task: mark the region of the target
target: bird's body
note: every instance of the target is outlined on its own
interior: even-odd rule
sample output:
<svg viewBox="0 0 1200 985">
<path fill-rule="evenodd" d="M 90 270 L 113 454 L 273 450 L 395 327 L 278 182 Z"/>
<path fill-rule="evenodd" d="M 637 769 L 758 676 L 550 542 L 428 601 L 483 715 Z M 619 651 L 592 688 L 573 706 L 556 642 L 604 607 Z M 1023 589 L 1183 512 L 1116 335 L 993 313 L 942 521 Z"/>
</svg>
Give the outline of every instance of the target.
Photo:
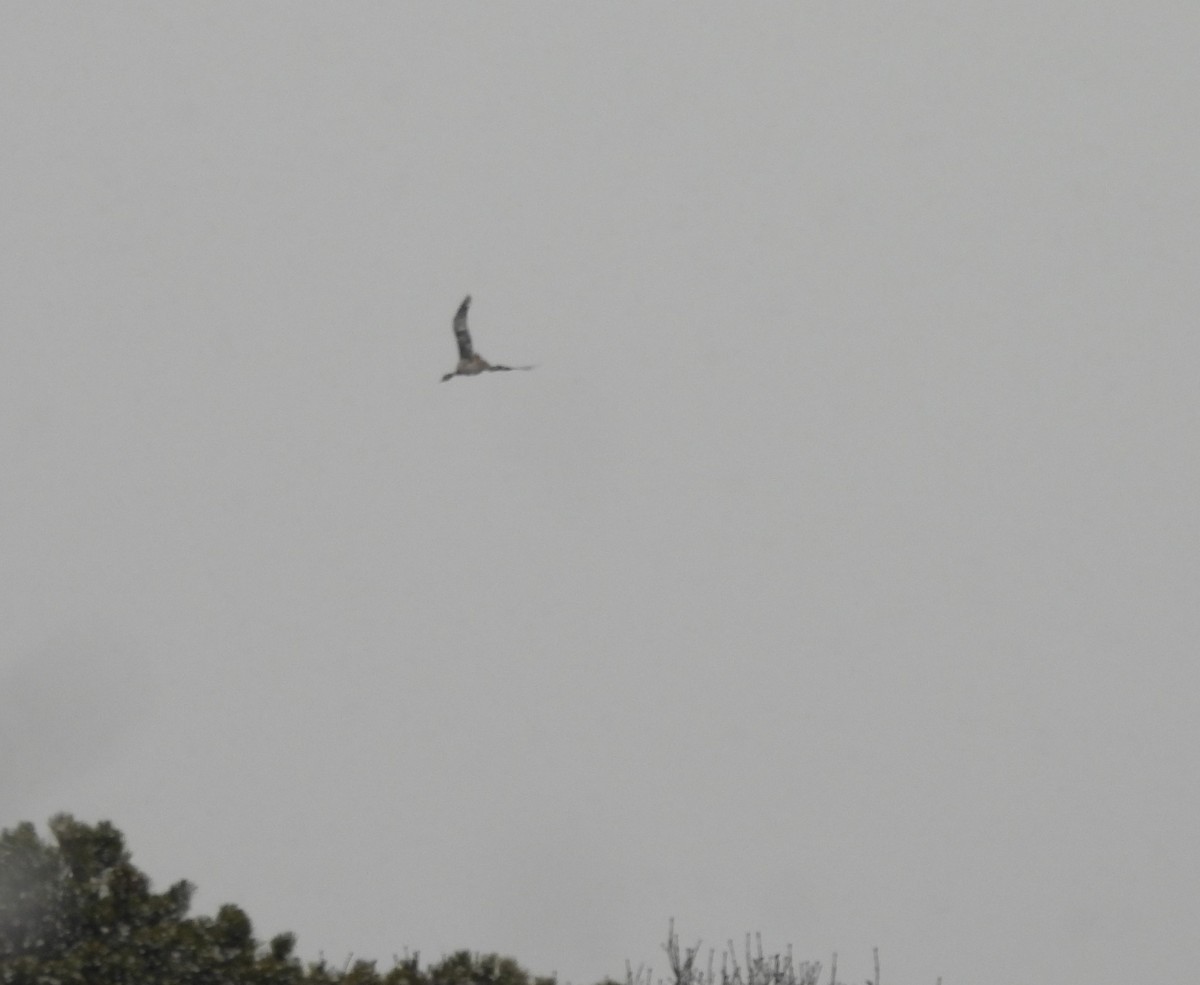
<svg viewBox="0 0 1200 985">
<path fill-rule="evenodd" d="M 456 376 L 469 376 L 478 375 L 484 372 L 522 370 L 530 370 L 532 366 L 513 367 L 490 364 L 475 352 L 467 323 L 467 315 L 471 302 L 471 296 L 467 295 L 457 311 L 453 321 L 453 327 L 459 353 L 459 361 L 455 370 L 442 376 L 442 383 Z"/>
</svg>

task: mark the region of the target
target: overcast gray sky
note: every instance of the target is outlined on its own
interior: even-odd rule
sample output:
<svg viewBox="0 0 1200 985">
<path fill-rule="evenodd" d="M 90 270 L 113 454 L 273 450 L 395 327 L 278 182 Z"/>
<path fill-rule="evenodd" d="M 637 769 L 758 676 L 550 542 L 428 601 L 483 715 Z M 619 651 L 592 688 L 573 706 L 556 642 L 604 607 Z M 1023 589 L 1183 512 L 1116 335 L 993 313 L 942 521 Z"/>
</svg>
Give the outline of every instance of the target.
<svg viewBox="0 0 1200 985">
<path fill-rule="evenodd" d="M 750 929 L 861 982 L 878 944 L 890 983 L 1185 981 L 1200 959 L 1199 632 L 1200 5 L 1052 2 L 1006 4 L 8 4 L 0 40 L 0 744 L 0 826 L 64 811 L 117 823 L 156 884 L 193 879 L 200 911 L 236 901 L 264 936 L 293 929 L 306 957 L 495 949 L 581 984 L 647 961 L 661 974 L 666 923 L 715 945 Z M 475 340 L 485 357 L 539 368 L 438 384 L 456 360 L 449 319 L 469 291 Z"/>
</svg>

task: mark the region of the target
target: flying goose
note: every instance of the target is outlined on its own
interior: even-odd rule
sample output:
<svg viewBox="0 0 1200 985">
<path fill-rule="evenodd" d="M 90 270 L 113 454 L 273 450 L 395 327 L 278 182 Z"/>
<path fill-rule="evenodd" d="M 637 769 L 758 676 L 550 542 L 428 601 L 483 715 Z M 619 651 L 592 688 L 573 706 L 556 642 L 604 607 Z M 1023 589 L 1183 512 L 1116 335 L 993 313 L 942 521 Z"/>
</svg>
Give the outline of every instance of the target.
<svg viewBox="0 0 1200 985">
<path fill-rule="evenodd" d="M 523 366 L 513 367 L 490 364 L 475 352 L 468 327 L 467 316 L 471 301 L 471 296 L 467 295 L 458 309 L 453 321 L 453 328 L 459 351 L 459 361 L 455 370 L 443 376 L 441 381 L 445 382 L 455 376 L 471 376 L 486 372 L 497 371 L 530 370 L 533 366 Z"/>
</svg>

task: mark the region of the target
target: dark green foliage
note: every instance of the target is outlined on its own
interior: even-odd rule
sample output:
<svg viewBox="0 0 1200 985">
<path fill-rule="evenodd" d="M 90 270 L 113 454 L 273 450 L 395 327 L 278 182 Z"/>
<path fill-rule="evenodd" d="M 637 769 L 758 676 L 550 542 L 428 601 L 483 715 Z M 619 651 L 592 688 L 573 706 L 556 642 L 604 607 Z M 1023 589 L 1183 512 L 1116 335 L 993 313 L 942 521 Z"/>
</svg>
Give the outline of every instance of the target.
<svg viewBox="0 0 1200 985">
<path fill-rule="evenodd" d="M 296 940 L 295 935 L 289 932 L 280 934 L 273 938 L 270 942 L 269 947 L 270 955 L 274 960 L 281 961 L 285 961 L 291 956 L 295 946 Z"/>
<path fill-rule="evenodd" d="M 513 959 L 494 955 L 474 955 L 466 951 L 459 951 L 443 959 L 440 963 L 429 968 L 422 985 L 554 985 L 555 979 L 541 977 L 532 979 Z M 388 985 L 401 985 L 406 979 L 388 977 L 385 981 Z"/>
<path fill-rule="evenodd" d="M 146 985 L 204 985 L 237 982 L 289 985 L 300 980 L 298 964 L 269 955 L 258 958 L 249 918 L 237 906 L 223 906 L 215 918 L 187 919 L 193 887 L 182 880 L 158 895 L 151 891 L 149 879 L 132 864 L 120 833 L 107 821 L 91 827 L 59 814 L 49 824 L 54 843 L 41 841 L 32 825 L 25 823 L 0 834 L 0 981 L 7 985 L 31 985 L 54 982 L 64 985 Z"/>
<path fill-rule="evenodd" d="M 43 841 L 29 822 L 0 833 L 0 985 L 556 985 L 553 978 L 533 978 L 510 958 L 459 951 L 422 971 L 417 957 L 397 960 L 393 969 L 381 974 L 373 962 L 361 960 L 332 969 L 322 960 L 305 966 L 294 955 L 296 936 L 281 932 L 264 945 L 255 940 L 250 916 L 233 904 L 221 905 L 215 917 L 188 917 L 194 886 L 181 880 L 159 894 L 152 892 L 149 878 L 132 865 L 121 833 L 107 821 L 91 826 L 59 814 L 48 825 L 54 841 Z"/>
</svg>

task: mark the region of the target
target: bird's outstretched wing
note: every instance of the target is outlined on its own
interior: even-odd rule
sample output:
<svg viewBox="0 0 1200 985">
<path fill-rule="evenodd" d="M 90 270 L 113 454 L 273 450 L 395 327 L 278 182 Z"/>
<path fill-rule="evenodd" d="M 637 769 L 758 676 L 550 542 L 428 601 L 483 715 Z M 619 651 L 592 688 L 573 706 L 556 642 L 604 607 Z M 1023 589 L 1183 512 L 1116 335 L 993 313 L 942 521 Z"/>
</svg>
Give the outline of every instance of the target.
<svg viewBox="0 0 1200 985">
<path fill-rule="evenodd" d="M 475 355 L 467 321 L 468 310 L 471 303 L 471 296 L 467 295 L 457 311 L 453 321 L 453 327 L 461 360 L 468 361 L 472 360 Z"/>
<path fill-rule="evenodd" d="M 533 365 L 516 366 L 494 365 L 490 365 L 490 370 L 495 371 L 525 371 L 537 368 Z"/>
</svg>

